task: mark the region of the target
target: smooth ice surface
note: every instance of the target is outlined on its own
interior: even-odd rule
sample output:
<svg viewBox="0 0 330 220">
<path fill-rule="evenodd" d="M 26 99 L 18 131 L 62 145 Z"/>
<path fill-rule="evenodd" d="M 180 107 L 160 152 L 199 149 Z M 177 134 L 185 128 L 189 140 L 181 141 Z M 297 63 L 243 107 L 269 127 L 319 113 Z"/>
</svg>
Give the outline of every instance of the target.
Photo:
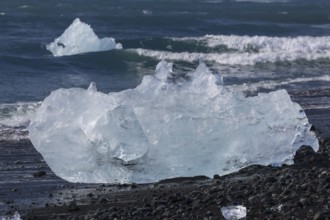
<svg viewBox="0 0 330 220">
<path fill-rule="evenodd" d="M 81 88 L 61 89 L 52 92 L 43 102 L 32 119 L 28 128 L 32 142 L 54 172 L 61 177 L 71 182 L 135 182 L 139 183 L 152 182 L 167 178 L 200 175 L 210 176 L 232 172 L 251 164 L 290 164 L 297 149 L 303 144 L 312 146 L 314 150 L 318 150 L 318 143 L 304 112 L 298 104 L 291 101 L 290 97 L 285 90 L 281 90 L 248 98 L 236 88 L 223 85 L 223 80 L 220 74 L 212 74 L 205 64 L 201 63 L 196 70 L 183 76 L 173 73 L 171 63 L 161 61 L 157 66 L 154 75 L 145 76 L 137 88 L 109 94 L 98 92 L 94 83 L 86 90 Z"/>
<path fill-rule="evenodd" d="M 73 22 L 64 32 L 61 36 L 57 38 L 51 43 L 45 47 L 56 57 L 61 56 L 65 56 L 84 53 L 91 52 L 112 50 L 113 49 L 122 49 L 122 44 L 116 44 L 115 39 L 107 37 L 100 39 L 98 37 L 94 32 L 92 28 L 87 23 L 81 22 L 79 18 L 76 18 Z"/>
<path fill-rule="evenodd" d="M 237 206 L 232 206 L 222 207 L 221 209 L 222 215 L 223 215 L 225 219 L 230 220 L 236 220 L 245 218 L 247 213 L 246 207 L 239 205 Z"/>
</svg>

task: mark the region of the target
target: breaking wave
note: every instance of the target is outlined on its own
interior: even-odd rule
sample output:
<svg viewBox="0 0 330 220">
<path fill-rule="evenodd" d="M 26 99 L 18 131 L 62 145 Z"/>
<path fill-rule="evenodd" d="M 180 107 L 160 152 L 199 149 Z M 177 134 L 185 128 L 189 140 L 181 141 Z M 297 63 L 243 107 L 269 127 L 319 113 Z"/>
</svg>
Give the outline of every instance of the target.
<svg viewBox="0 0 330 220">
<path fill-rule="evenodd" d="M 306 60 L 310 61 L 320 59 L 330 59 L 330 37 L 313 37 L 309 36 L 291 37 L 276 37 L 256 36 L 252 37 L 248 36 L 240 36 L 232 35 L 228 36 L 222 35 L 207 35 L 203 37 L 177 38 L 172 38 L 173 41 L 194 43 L 197 45 L 203 45 L 209 48 L 211 52 L 194 52 L 163 50 L 156 50 L 145 48 L 130 49 L 132 50 L 129 50 L 143 56 L 152 57 L 159 60 L 174 60 L 191 62 L 202 58 L 204 61 L 213 62 L 226 65 L 254 65 L 260 63 L 290 62 L 298 60 Z"/>
<path fill-rule="evenodd" d="M 322 75 L 324 76 L 313 77 L 297 78 L 291 79 L 287 79 L 284 81 L 269 80 L 257 82 L 255 83 L 246 84 L 238 85 L 233 85 L 233 87 L 235 87 L 244 92 L 249 93 L 253 93 L 259 91 L 262 89 L 273 90 L 279 87 L 292 84 L 299 83 L 313 82 L 316 81 L 330 82 L 330 76 L 328 75 Z"/>
<path fill-rule="evenodd" d="M 14 140 L 28 138 L 27 131 L 27 127 L 29 124 L 33 114 L 35 113 L 36 109 L 40 106 L 41 102 L 19 102 L 21 103 L 1 104 L 0 107 L 0 140 Z"/>
</svg>

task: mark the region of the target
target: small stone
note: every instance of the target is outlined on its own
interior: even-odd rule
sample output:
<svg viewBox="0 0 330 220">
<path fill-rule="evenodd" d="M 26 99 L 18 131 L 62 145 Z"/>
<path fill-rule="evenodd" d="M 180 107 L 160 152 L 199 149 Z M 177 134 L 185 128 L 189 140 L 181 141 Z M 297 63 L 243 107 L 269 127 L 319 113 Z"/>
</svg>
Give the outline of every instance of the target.
<svg viewBox="0 0 330 220">
<path fill-rule="evenodd" d="M 112 213 L 114 214 L 111 214 L 110 218 L 113 219 L 118 218 L 118 214 L 116 213 Z"/>
<path fill-rule="evenodd" d="M 248 199 L 249 202 L 252 203 L 253 203 L 259 199 L 259 197 L 257 196 L 250 196 Z"/>
<path fill-rule="evenodd" d="M 153 205 L 155 207 L 159 207 L 157 206 L 164 205 L 165 206 L 167 202 L 163 200 L 154 200 Z"/>
<path fill-rule="evenodd" d="M 103 197 L 103 199 L 102 197 L 99 201 L 99 203 L 102 203 L 103 204 L 108 202 L 108 199 L 107 199 Z"/>
<path fill-rule="evenodd" d="M 93 193 L 90 193 L 86 195 L 89 197 L 93 197 L 94 196 Z"/>
<path fill-rule="evenodd" d="M 164 213 L 163 211 L 162 217 L 164 218 L 165 216 L 165 218 L 169 216 L 170 212 L 169 211 L 165 211 Z"/>
<path fill-rule="evenodd" d="M 165 210 L 166 206 L 165 208 L 165 205 L 159 205 L 156 209 L 156 211 L 161 211 Z"/>
<path fill-rule="evenodd" d="M 310 204 L 310 201 L 306 198 L 302 198 L 299 200 L 299 204 L 302 208 L 303 207 L 307 205 Z"/>
<path fill-rule="evenodd" d="M 211 211 L 207 211 L 206 215 L 207 214 L 209 216 L 213 216 L 215 214 Z"/>
<path fill-rule="evenodd" d="M 74 211 L 78 211 L 81 209 L 77 206 L 76 201 L 72 201 L 69 203 L 68 210 L 68 211 L 72 212 Z"/>
<path fill-rule="evenodd" d="M 213 176 L 213 179 L 218 180 L 216 179 L 220 179 L 220 175 L 216 174 Z"/>
<path fill-rule="evenodd" d="M 42 177 L 46 175 L 46 172 L 44 171 L 38 171 L 34 173 L 33 176 L 34 177 Z"/>
<path fill-rule="evenodd" d="M 144 203 L 143 207 L 146 208 L 151 208 L 151 205 L 150 204 L 146 202 L 147 203 Z"/>
<path fill-rule="evenodd" d="M 118 208 L 114 206 L 115 207 L 111 207 L 109 210 L 112 212 L 117 212 L 118 210 Z"/>
<path fill-rule="evenodd" d="M 131 186 L 132 189 L 134 189 L 138 187 L 139 186 L 135 183 L 132 183 Z"/>
<path fill-rule="evenodd" d="M 294 158 L 294 162 L 295 164 L 304 163 L 310 163 L 314 161 L 315 157 L 315 152 L 312 147 L 304 145 L 297 150 L 295 155 Z"/>
<path fill-rule="evenodd" d="M 318 212 L 313 216 L 313 220 L 325 220 L 326 218 L 327 216 L 328 218 L 328 215 L 322 212 Z"/>
<path fill-rule="evenodd" d="M 183 213 L 183 209 L 179 209 L 175 212 L 178 214 L 182 214 Z"/>
<path fill-rule="evenodd" d="M 277 178 L 274 176 L 269 176 L 265 178 L 265 182 L 268 183 L 273 183 L 277 182 Z"/>
</svg>

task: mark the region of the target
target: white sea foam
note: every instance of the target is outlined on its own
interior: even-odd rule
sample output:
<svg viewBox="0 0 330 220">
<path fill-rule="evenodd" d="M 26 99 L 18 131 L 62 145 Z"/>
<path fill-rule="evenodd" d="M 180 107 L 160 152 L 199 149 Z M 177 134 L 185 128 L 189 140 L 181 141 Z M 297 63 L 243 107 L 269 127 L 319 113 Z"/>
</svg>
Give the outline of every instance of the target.
<svg viewBox="0 0 330 220">
<path fill-rule="evenodd" d="M 245 92 L 255 92 L 261 90 L 259 89 L 264 89 L 273 90 L 279 87 L 296 83 L 303 83 L 308 82 L 319 81 L 330 82 L 330 76 L 328 75 L 322 75 L 324 76 L 311 77 L 299 78 L 285 79 L 285 81 L 271 80 L 264 81 L 260 81 L 255 83 L 246 84 L 238 85 L 233 85 L 233 87 Z M 322 108 L 322 106 L 319 107 Z"/>
<path fill-rule="evenodd" d="M 51 43 L 45 47 L 55 56 L 63 56 L 72 55 L 90 52 L 105 51 L 115 49 L 121 49 L 122 47 L 121 43 L 116 43 L 115 39 L 106 37 L 106 38 L 99 39 L 97 35 L 94 32 L 92 28 L 87 23 L 81 22 L 79 18 L 76 18 L 73 22 L 64 32 L 61 36 L 57 38 Z"/>
<path fill-rule="evenodd" d="M 324 58 L 329 59 L 330 57 L 330 37 L 314 37 L 304 36 L 292 38 L 288 37 L 274 37 L 256 36 L 252 37 L 248 36 L 240 36 L 232 35 L 228 36 L 222 35 L 207 35 L 203 37 L 177 38 L 173 38 L 172 40 L 179 41 L 195 41 L 203 44 L 210 48 L 215 48 L 222 45 L 228 49 L 220 52 L 201 53 L 158 51 L 142 48 L 131 50 L 141 55 L 155 58 L 161 60 L 163 59 L 172 60 L 192 61 L 200 59 L 211 62 L 228 65 L 254 65 L 257 63 L 271 63 L 287 61 L 293 61 L 301 59 L 308 60 L 315 60 Z"/>
<path fill-rule="evenodd" d="M 27 127 L 32 116 L 37 108 L 40 106 L 41 102 L 18 102 L 20 103 L 16 103 L 0 104 L 0 127 Z"/>
<path fill-rule="evenodd" d="M 137 88 L 109 94 L 98 92 L 94 83 L 86 90 L 78 88 L 60 89 L 53 92 L 45 99 L 33 118 L 28 128 L 32 142 L 55 173 L 66 180 L 74 182 L 106 182 L 110 183 L 121 182 L 154 182 L 165 178 L 201 175 L 212 176 L 216 173 L 222 174 L 235 171 L 250 164 L 276 164 L 291 163 L 295 152 L 301 145 L 306 144 L 318 150 L 318 143 L 304 112 L 297 103 L 292 102 L 287 92 L 283 90 L 246 98 L 238 89 L 222 85 L 222 77 L 218 74 L 212 74 L 205 64 L 201 63 L 196 70 L 179 79 L 174 79 L 172 64 L 162 61 L 157 65 L 155 75 L 144 77 L 142 82 Z"/>
<path fill-rule="evenodd" d="M 36 109 L 40 106 L 41 102 L 20 102 L 22 103 L 0 104 L 0 140 L 15 140 L 20 139 L 27 138 L 27 131 L 26 129 L 30 122 L 30 120 Z"/>
<path fill-rule="evenodd" d="M 326 29 L 330 29 L 330 24 L 323 24 L 321 25 L 313 25 L 311 26 L 315 28 Z"/>
</svg>

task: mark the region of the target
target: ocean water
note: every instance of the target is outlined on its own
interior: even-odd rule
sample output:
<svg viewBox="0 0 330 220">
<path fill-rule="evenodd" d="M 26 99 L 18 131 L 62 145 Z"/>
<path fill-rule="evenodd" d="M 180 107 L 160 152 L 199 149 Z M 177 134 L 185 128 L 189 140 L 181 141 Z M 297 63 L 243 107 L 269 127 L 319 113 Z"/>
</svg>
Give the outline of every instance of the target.
<svg viewBox="0 0 330 220">
<path fill-rule="evenodd" d="M 152 74 L 158 62 L 163 59 L 174 63 L 174 70 L 180 73 L 194 70 L 201 59 L 215 72 L 219 72 L 223 75 L 225 84 L 240 88 L 248 95 L 280 89 L 286 89 L 293 94 L 309 90 L 330 90 L 330 2 L 326 0 L 154 0 L 126 0 L 116 1 L 100 0 L 94 1 L 78 0 L 64 1 L 13 0 L 1 2 L 0 13 L 0 139 L 5 139 L 25 137 L 27 133 L 25 129 L 33 112 L 50 92 L 59 88 L 81 87 L 86 89 L 91 81 L 96 82 L 98 90 L 106 93 L 135 87 L 140 83 L 144 75 Z M 123 49 L 89 53 L 67 56 L 55 57 L 45 47 L 62 33 L 76 18 L 90 25 L 95 33 L 100 37 L 111 37 L 122 44 Z M 328 101 L 318 104 L 318 108 L 329 108 Z M 316 104 L 310 101 L 302 106 L 307 109 Z"/>
</svg>

